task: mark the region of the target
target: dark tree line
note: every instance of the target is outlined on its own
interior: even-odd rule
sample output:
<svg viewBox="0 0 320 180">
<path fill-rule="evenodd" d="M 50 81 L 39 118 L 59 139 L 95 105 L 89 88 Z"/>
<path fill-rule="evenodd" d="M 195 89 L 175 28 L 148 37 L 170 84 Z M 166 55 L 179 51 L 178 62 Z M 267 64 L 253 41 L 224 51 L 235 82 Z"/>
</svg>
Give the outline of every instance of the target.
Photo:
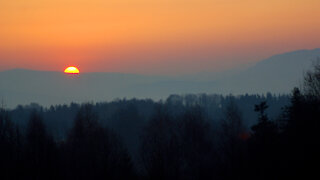
<svg viewBox="0 0 320 180">
<path fill-rule="evenodd" d="M 193 107 L 184 113 L 179 117 L 174 118 L 169 116 L 166 109 L 163 107 L 159 107 L 157 112 L 144 129 L 141 139 L 141 149 L 140 149 L 143 167 L 147 178 L 150 179 L 202 179 L 215 176 L 213 172 L 215 167 L 213 143 L 211 137 L 209 124 L 205 120 L 201 110 L 197 107 Z"/>
<path fill-rule="evenodd" d="M 2 109 L 0 119 L 0 143 L 1 147 L 0 152 L 1 163 L 0 170 L 0 175 L 1 179 L 27 179 L 38 180 L 47 179 L 132 179 L 136 177 L 134 173 L 129 154 L 115 133 L 99 124 L 95 115 L 92 110 L 92 105 L 86 104 L 81 107 L 74 120 L 72 127 L 69 132 L 65 141 L 55 141 L 48 132 L 39 113 L 35 111 L 31 113 L 29 120 L 25 129 L 23 129 L 24 133 L 20 133 L 19 128 L 15 126 L 10 120 L 7 112 Z"/>
<path fill-rule="evenodd" d="M 172 95 L 164 102 L 156 102 L 149 100 L 119 100 L 108 103 L 86 104 L 80 105 L 76 104 L 55 106 L 44 108 L 36 104 L 32 104 L 26 107 L 20 106 L 12 110 L 0 109 L 0 179 L 7 179 L 154 179 L 158 180 L 173 179 L 284 179 L 300 177 L 317 176 L 317 165 L 319 161 L 320 143 L 319 139 L 320 101 L 320 65 L 316 65 L 314 69 L 306 74 L 303 88 L 294 88 L 288 104 L 288 96 L 274 96 L 270 94 L 266 96 L 248 95 L 241 96 L 197 95 L 188 95 L 184 96 Z"/>
</svg>

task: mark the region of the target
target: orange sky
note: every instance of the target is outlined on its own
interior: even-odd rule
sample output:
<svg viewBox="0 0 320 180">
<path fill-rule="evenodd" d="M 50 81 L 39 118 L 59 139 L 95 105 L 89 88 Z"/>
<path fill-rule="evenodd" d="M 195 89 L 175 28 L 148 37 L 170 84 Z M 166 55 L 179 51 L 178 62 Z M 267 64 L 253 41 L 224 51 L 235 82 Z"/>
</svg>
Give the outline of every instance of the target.
<svg viewBox="0 0 320 180">
<path fill-rule="evenodd" d="M 141 73 L 169 74 L 192 73 L 201 71 L 220 70 L 263 59 L 274 54 L 300 49 L 320 48 L 320 0 L 172 0 L 47 0 L 0 0 L 0 70 L 15 68 L 23 68 L 61 71 L 68 65 L 79 66 L 82 71 L 103 71 Z"/>
</svg>

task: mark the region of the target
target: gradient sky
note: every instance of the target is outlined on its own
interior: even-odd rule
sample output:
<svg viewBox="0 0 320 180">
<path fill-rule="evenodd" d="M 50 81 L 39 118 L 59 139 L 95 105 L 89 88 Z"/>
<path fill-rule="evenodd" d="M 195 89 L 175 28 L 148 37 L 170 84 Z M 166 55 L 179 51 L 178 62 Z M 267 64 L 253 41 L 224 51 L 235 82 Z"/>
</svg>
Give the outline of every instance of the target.
<svg viewBox="0 0 320 180">
<path fill-rule="evenodd" d="M 268 57 L 274 54 L 301 49 L 311 49 L 320 47 L 320 0 L 315 0 L 0 0 L 0 71 L 15 68 L 61 71 L 68 65 L 78 66 L 82 72 L 90 72 L 95 71 L 152 74 L 174 74 L 193 73 L 207 71 L 218 71 L 254 62 Z"/>
</svg>

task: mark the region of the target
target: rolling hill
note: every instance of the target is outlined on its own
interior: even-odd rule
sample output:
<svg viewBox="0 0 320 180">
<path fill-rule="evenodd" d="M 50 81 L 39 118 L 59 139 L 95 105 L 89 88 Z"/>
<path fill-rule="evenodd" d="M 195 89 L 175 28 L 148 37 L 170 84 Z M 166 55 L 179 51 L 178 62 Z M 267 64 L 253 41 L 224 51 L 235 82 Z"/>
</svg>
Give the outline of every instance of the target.
<svg viewBox="0 0 320 180">
<path fill-rule="evenodd" d="M 212 80 L 201 80 L 200 76 L 195 74 L 193 78 L 178 77 L 152 76 L 132 74 L 110 73 L 83 73 L 77 76 L 66 75 L 60 72 L 37 71 L 21 69 L 17 69 L 0 72 L 0 98 L 3 99 L 7 107 L 12 108 L 19 104 L 27 104 L 34 102 L 47 106 L 54 104 L 58 104 L 74 102 L 107 101 L 113 100 L 117 98 L 151 98 L 156 100 L 164 98 L 171 94 L 202 93 L 240 94 L 245 93 L 264 93 L 268 92 L 277 93 L 289 93 L 293 87 L 301 85 L 303 73 L 311 68 L 312 64 L 320 55 L 320 49 L 313 50 L 301 50 L 273 56 L 267 59 L 263 60 L 248 68 L 234 73 L 230 73 L 226 72 L 224 76 L 212 77 Z"/>
</svg>

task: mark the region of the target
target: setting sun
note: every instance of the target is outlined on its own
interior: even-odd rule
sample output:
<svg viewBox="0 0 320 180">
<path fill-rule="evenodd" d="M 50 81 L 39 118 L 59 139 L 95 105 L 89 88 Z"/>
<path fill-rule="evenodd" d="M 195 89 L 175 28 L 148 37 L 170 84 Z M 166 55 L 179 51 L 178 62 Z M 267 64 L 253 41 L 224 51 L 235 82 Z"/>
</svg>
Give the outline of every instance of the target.
<svg viewBox="0 0 320 180">
<path fill-rule="evenodd" d="M 73 66 L 71 66 L 67 67 L 64 71 L 64 73 L 69 74 L 79 74 L 80 72 L 78 68 Z"/>
</svg>

